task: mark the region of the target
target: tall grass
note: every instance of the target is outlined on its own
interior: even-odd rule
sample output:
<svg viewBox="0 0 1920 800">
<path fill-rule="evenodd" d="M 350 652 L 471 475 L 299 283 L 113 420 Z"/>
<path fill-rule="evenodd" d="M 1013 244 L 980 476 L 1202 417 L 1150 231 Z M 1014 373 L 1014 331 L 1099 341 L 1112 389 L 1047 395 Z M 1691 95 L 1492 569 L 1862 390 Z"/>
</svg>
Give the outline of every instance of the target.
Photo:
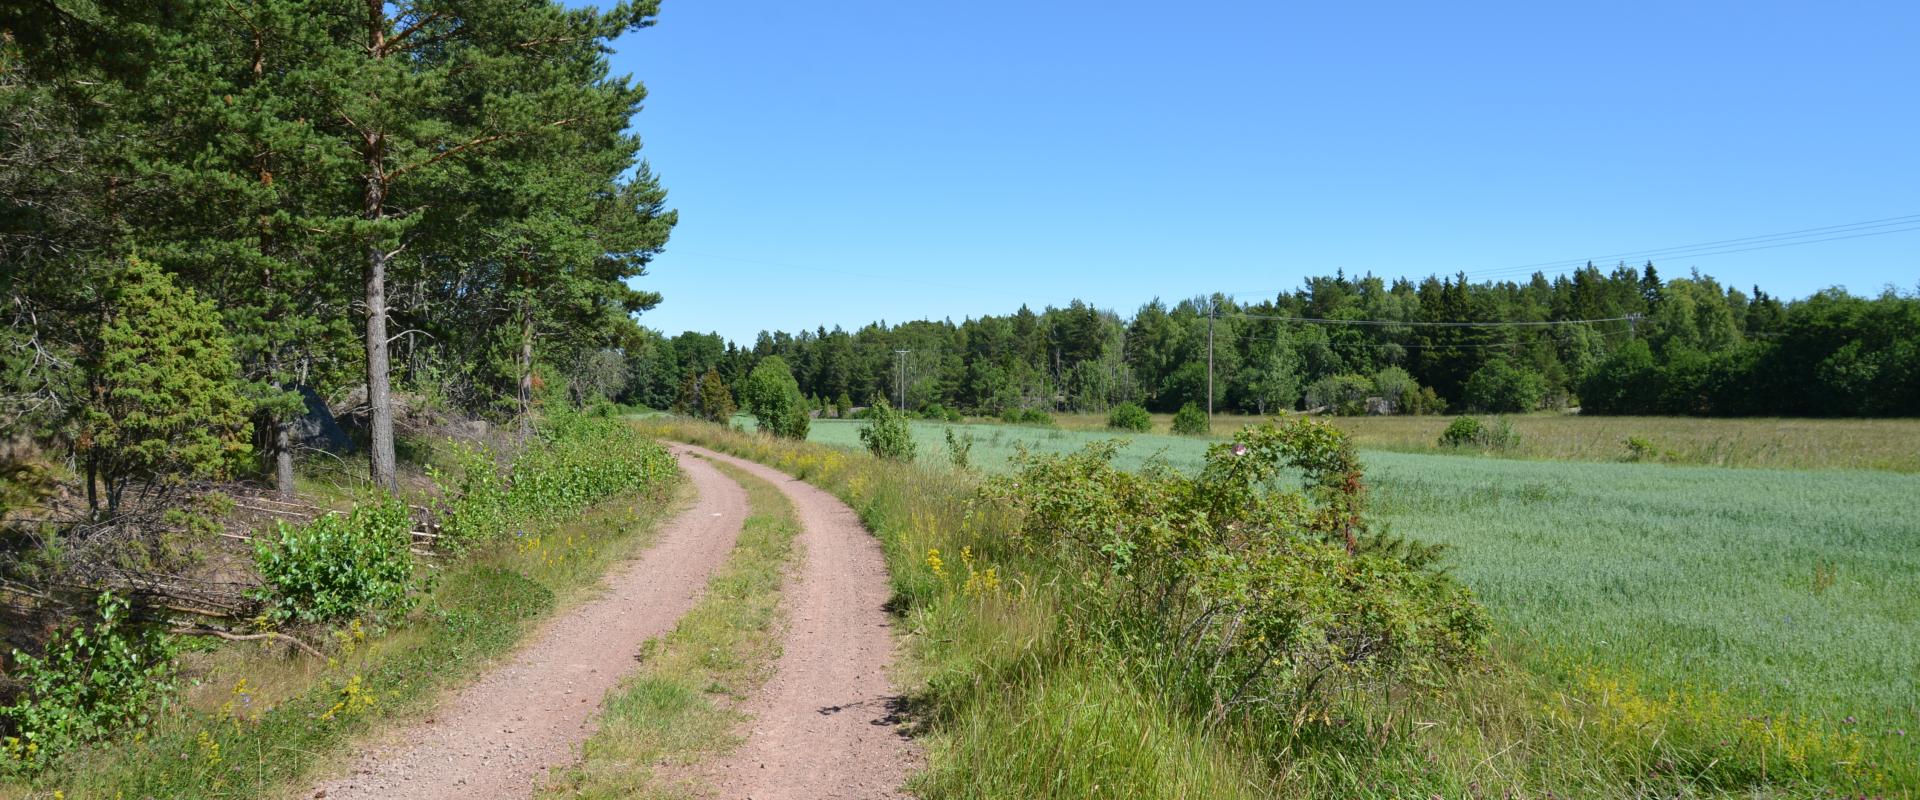
<svg viewBox="0 0 1920 800">
<path fill-rule="evenodd" d="M 1795 469 L 1851 469 L 1920 472 L 1920 419 L 1817 419 L 1588 416 L 1547 412 L 1506 417 L 1520 438 L 1518 446 L 1499 454 L 1506 458 L 1596 461 L 1628 460 L 1627 438 L 1637 437 L 1654 446 L 1657 459 L 1678 464 Z M 1330 421 L 1349 433 L 1362 449 L 1437 452 L 1436 442 L 1452 416 L 1331 417 Z M 1106 415 L 1071 414 L 1055 417 L 1058 427 L 1079 431 L 1105 430 Z M 1223 434 L 1261 420 L 1257 417 L 1221 414 L 1214 417 L 1214 434 Z M 1158 414 L 1153 417 L 1153 432 L 1170 432 L 1171 414 Z"/>
<path fill-rule="evenodd" d="M 1131 680 L 1126 654 L 1083 649 L 1061 626 L 1063 574 L 1007 543 L 1008 523 L 991 508 L 967 508 L 971 479 L 939 467 L 942 424 L 916 425 L 921 467 L 881 466 L 865 456 L 692 425 L 656 421 L 659 430 L 773 464 L 834 491 L 852 504 L 886 545 L 898 595 L 911 629 L 921 706 L 933 729 L 931 764 L 920 785 L 927 797 L 1241 796 L 1446 797 L 1801 796 L 1831 790 L 1895 791 L 1920 784 L 1901 724 L 1913 715 L 1914 599 L 1894 589 L 1920 571 L 1912 530 L 1899 506 L 1916 479 L 1891 474 L 1734 471 L 1620 464 L 1549 464 L 1370 452 L 1378 514 L 1399 535 L 1454 544 L 1453 566 L 1504 621 L 1496 659 L 1428 695 L 1363 698 L 1345 709 L 1355 734 L 1253 752 L 1260 732 L 1200 727 Z M 1019 447 L 1067 450 L 1106 434 L 976 426 L 973 462 L 995 470 Z M 1191 465 L 1203 442 L 1140 436 L 1121 458 Z M 1841 576 L 1861 572 L 1862 587 L 1838 592 L 1812 565 L 1766 567 L 1767 553 L 1823 559 L 1871 541 L 1857 558 L 1829 559 Z M 952 562 L 962 547 L 1001 569 L 1004 592 L 967 594 Z M 830 422 L 815 426 L 815 438 L 835 442 L 854 427 Z M 1771 625 L 1774 611 L 1815 615 L 1805 626 Z M 1110 762 L 1059 757 L 1084 747 L 1115 758 Z M 1775 689 L 1769 682 L 1800 670 L 1807 674 Z M 1786 596 L 1777 607 L 1755 599 L 1770 592 Z M 928 564 L 928 550 L 942 554 L 941 571 Z M 1878 639 L 1847 650 L 1848 636 Z M 1107 705 L 1127 712 L 1109 717 L 1094 713 Z"/>
</svg>

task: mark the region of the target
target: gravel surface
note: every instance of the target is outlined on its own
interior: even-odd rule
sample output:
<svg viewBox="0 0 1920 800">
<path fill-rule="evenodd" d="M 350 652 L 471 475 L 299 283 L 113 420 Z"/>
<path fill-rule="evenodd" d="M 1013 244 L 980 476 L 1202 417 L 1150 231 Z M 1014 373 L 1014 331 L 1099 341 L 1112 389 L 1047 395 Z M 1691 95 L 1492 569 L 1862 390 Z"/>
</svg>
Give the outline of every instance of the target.
<svg viewBox="0 0 1920 800">
<path fill-rule="evenodd" d="M 699 455 L 732 464 L 778 486 L 793 503 L 803 530 L 799 534 L 800 563 L 783 588 L 782 605 L 789 620 L 774 676 L 743 708 L 752 715 L 741 747 L 702 770 L 718 797 L 728 800 L 814 800 L 826 798 L 908 798 L 901 786 L 919 762 L 918 748 L 902 734 L 898 695 L 887 675 L 896 647 L 885 605 L 890 595 L 888 574 L 879 542 L 864 528 L 852 510 L 830 494 L 769 467 L 698 448 L 686 448 Z"/>
<path fill-rule="evenodd" d="M 576 762 L 580 744 L 591 734 L 602 697 L 633 669 L 642 643 L 667 632 L 698 602 L 712 573 L 728 557 L 749 510 L 743 488 L 678 445 L 672 448 L 698 494 L 695 504 L 668 523 L 648 549 L 605 579 L 603 593 L 549 622 L 511 659 L 445 699 L 429 718 L 398 731 L 358 756 L 350 774 L 312 788 L 307 798 L 407 798 L 411 800 L 525 798 L 546 780 L 547 770 Z"/>
</svg>

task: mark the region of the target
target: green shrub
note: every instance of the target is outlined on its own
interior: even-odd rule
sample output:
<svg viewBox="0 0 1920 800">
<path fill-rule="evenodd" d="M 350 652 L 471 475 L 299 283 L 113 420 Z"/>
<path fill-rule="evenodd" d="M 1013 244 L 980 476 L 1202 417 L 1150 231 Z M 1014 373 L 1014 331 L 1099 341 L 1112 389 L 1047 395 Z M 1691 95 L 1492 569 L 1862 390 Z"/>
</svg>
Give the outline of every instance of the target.
<svg viewBox="0 0 1920 800">
<path fill-rule="evenodd" d="M 1015 408 L 1004 412 L 1001 417 L 1002 421 L 1009 424 L 1052 426 L 1054 421 L 1051 415 L 1041 409 L 1035 408 Z"/>
<path fill-rule="evenodd" d="M 1413 413 L 1404 400 L 1409 397 L 1417 398 L 1419 387 L 1416 380 L 1404 369 L 1396 366 L 1391 366 L 1380 369 L 1371 376 L 1372 389 L 1371 396 L 1377 396 L 1392 404 L 1392 413 Z"/>
<path fill-rule="evenodd" d="M 1435 415 L 1445 413 L 1448 404 L 1430 387 L 1419 387 L 1417 391 L 1408 388 L 1401 393 L 1399 404 L 1399 413 L 1413 415 Z"/>
<path fill-rule="evenodd" d="M 1433 551 L 1368 533 L 1359 460 L 1346 434 L 1326 423 L 1303 419 L 1284 425 L 1251 427 L 1210 448 L 1202 472 L 1194 478 L 1168 471 L 1127 472 L 1111 465 L 1118 443 L 1098 443 L 1072 455 L 1023 455 L 1011 476 L 989 480 L 983 499 L 1019 515 L 1020 545 L 1061 558 L 1071 574 L 1085 575 L 1071 615 L 1100 646 L 1120 648 L 1164 694 L 1201 714 L 1257 723 L 1262 730 L 1294 731 L 1345 695 L 1412 691 L 1436 673 L 1462 666 L 1484 652 L 1489 619 L 1469 591 L 1432 567 Z M 1298 472 L 1305 489 L 1288 489 L 1287 472 Z"/>
<path fill-rule="evenodd" d="M 1477 418 L 1462 416 L 1451 421 L 1438 440 L 1439 446 L 1457 448 L 1473 448 L 1487 450 L 1507 450 L 1518 446 L 1520 438 L 1507 419 L 1499 418 L 1489 424 Z"/>
<path fill-rule="evenodd" d="M 905 416 L 894 411 L 884 399 L 877 399 L 868 410 L 867 423 L 859 430 L 859 437 L 872 454 L 881 458 L 900 461 L 913 461 L 917 452 L 917 447 L 912 437 L 909 424 Z"/>
<path fill-rule="evenodd" d="M 512 511 L 507 481 L 492 450 L 483 446 L 471 446 L 455 441 L 446 452 L 454 464 L 455 476 L 436 468 L 429 468 L 428 473 L 439 486 L 444 499 L 439 503 L 441 543 L 446 546 L 459 547 L 493 539 L 503 534 L 509 524 Z"/>
<path fill-rule="evenodd" d="M 604 499 L 666 480 L 677 472 L 676 464 L 670 453 L 630 426 L 619 422 L 568 414 L 553 414 L 542 425 L 542 444 L 525 452 L 513 463 L 509 476 L 511 502 L 514 512 L 530 518 L 556 518 L 572 515 Z"/>
<path fill-rule="evenodd" d="M 1458 417 L 1451 421 L 1438 440 L 1438 445 L 1452 447 L 1462 447 L 1474 445 L 1482 435 L 1482 425 L 1478 419 L 1464 416 Z"/>
<path fill-rule="evenodd" d="M 349 515 L 330 514 L 301 525 L 279 523 L 277 537 L 261 537 L 254 541 L 255 565 L 265 584 L 255 595 L 267 604 L 269 617 L 278 622 L 320 623 L 338 621 L 368 611 L 404 608 L 411 598 L 414 565 L 411 553 L 411 521 L 407 506 L 398 499 L 390 498 L 357 506 Z"/>
<path fill-rule="evenodd" d="M 847 393 L 842 392 L 834 402 L 834 411 L 836 418 L 842 419 L 846 419 L 851 416 L 853 407 L 850 399 Z"/>
<path fill-rule="evenodd" d="M 1140 432 L 1150 432 L 1152 425 L 1151 416 L 1146 409 L 1135 403 L 1128 402 L 1116 406 L 1111 410 L 1107 423 L 1108 429 Z"/>
<path fill-rule="evenodd" d="M 1505 359 L 1490 362 L 1472 374 L 1463 389 L 1463 399 L 1468 409 L 1497 413 L 1517 413 L 1535 410 L 1539 407 L 1546 391 L 1544 379 L 1536 372 L 1516 365 Z"/>
<path fill-rule="evenodd" d="M 132 258 L 104 286 L 107 311 L 84 367 L 88 383 L 87 404 L 78 410 L 75 448 L 85 470 L 89 503 L 113 513 L 128 489 L 135 487 L 176 488 L 188 480 L 224 478 L 250 451 L 249 407 L 237 391 L 238 368 L 216 307 L 177 285 L 157 266 Z M 93 486 L 97 477 L 106 495 L 99 499 Z"/>
<path fill-rule="evenodd" d="M 15 703 L 0 708 L 6 734 L 0 741 L 0 772 L 33 772 L 80 744 L 106 739 L 122 729 L 143 727 L 162 712 L 173 691 L 174 640 L 155 627 L 132 621 L 128 601 L 107 591 L 96 598 L 96 621 L 54 634 L 42 657 L 14 650 L 15 674 L 23 689 Z"/>
<path fill-rule="evenodd" d="M 560 411 L 550 414 L 542 424 L 539 437 L 503 472 L 491 450 L 455 444 L 450 451 L 456 466 L 452 473 L 430 469 L 444 499 L 437 504 L 440 520 L 441 545 L 457 548 L 498 538 L 516 524 L 571 515 L 616 494 L 637 490 L 670 478 L 678 470 L 671 455 L 631 426 L 616 419 Z"/>
<path fill-rule="evenodd" d="M 946 446 L 950 463 L 958 470 L 965 471 L 970 469 L 970 456 L 975 440 L 974 436 L 970 433 L 957 436 L 953 428 L 949 427 L 944 432 Z"/>
<path fill-rule="evenodd" d="M 805 439 L 810 425 L 809 403 L 801 394 L 798 384 L 785 361 L 778 356 L 768 356 L 760 361 L 749 374 L 741 394 L 746 410 L 754 416 L 760 429 L 776 436 L 792 439 Z"/>
<path fill-rule="evenodd" d="M 1172 418 L 1171 428 L 1173 433 L 1183 435 L 1202 435 L 1208 433 L 1211 428 L 1207 414 L 1195 404 L 1190 402 L 1181 407 Z"/>
<path fill-rule="evenodd" d="M 731 392 L 716 370 L 710 369 L 702 375 L 688 374 L 681 386 L 673 408 L 674 412 L 725 425 L 729 423 L 737 408 Z"/>
<path fill-rule="evenodd" d="M 1671 450 L 1665 450 L 1652 440 L 1648 438 L 1639 436 L 1629 436 L 1622 442 L 1627 450 L 1626 460 L 1630 462 L 1672 462 L 1680 459 L 1679 454 Z"/>
<path fill-rule="evenodd" d="M 963 417 L 957 410 L 950 409 L 939 403 L 932 403 L 920 409 L 919 416 L 923 419 L 934 421 L 957 422 L 962 421 Z"/>
<path fill-rule="evenodd" d="M 1365 414 L 1367 409 L 1367 400 L 1374 390 L 1373 381 L 1362 374 L 1327 375 L 1309 385 L 1305 393 L 1307 409 L 1325 409 L 1326 413 L 1342 416 L 1355 416 Z"/>
</svg>

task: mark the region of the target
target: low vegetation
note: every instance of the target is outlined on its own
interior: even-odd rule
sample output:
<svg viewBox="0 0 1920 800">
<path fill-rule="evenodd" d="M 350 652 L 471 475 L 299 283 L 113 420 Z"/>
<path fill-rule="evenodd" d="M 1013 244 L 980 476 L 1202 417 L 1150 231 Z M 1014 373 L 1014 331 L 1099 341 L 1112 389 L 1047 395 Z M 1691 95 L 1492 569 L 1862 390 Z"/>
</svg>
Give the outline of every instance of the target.
<svg viewBox="0 0 1920 800">
<path fill-rule="evenodd" d="M 511 648 L 535 621 L 588 585 L 658 521 L 679 482 L 671 455 L 621 422 L 556 412 L 542 439 L 521 453 L 503 482 L 463 481 L 459 485 L 488 487 L 472 499 L 500 523 L 431 556 L 432 581 L 412 581 L 417 570 L 407 506 L 392 500 L 373 500 L 352 513 L 326 516 L 259 541 L 261 621 L 318 643 L 318 657 L 290 655 L 277 639 L 220 647 L 177 641 L 150 619 L 132 619 L 126 601 L 103 594 L 95 623 L 55 636 L 45 655 L 19 657 L 28 683 L 18 702 L 0 709 L 0 722 L 8 726 L 3 770 L 17 782 L 0 784 L 0 797 L 54 789 L 69 797 L 262 795 L 283 792 L 387 719 L 416 711 Z M 469 498 L 449 492 L 443 506 L 457 514 Z"/>
<path fill-rule="evenodd" d="M 1464 416 L 1453 419 L 1442 432 L 1437 442 L 1439 446 L 1456 450 L 1463 449 L 1473 449 L 1502 452 L 1514 449 L 1520 444 L 1520 436 L 1513 431 L 1511 423 L 1504 417 L 1487 420 Z"/>
<path fill-rule="evenodd" d="M 1536 461 L 1364 451 L 1375 530 L 1448 549 L 1440 563 L 1484 600 L 1493 621 L 1492 655 L 1482 674 L 1450 681 L 1432 705 L 1388 706 L 1439 725 L 1390 748 L 1347 741 L 1344 757 L 1380 776 L 1375 786 L 1305 756 L 1284 771 L 1329 796 L 1396 796 L 1416 787 L 1448 796 L 1504 785 L 1525 796 L 1754 793 L 1795 796 L 1827 787 L 1871 792 L 1915 785 L 1916 718 L 1907 676 L 1914 668 L 1913 596 L 1892 588 L 1912 579 L 1900 500 L 1918 490 L 1910 476 L 1887 472 L 1739 470 L 1679 466 Z M 1049 742 L 1018 741 L 996 730 L 1037 713 L 999 697 L 1010 692 L 1042 705 L 1129 683 L 1075 658 L 1072 668 L 1023 650 L 1035 670 L 1073 684 L 1003 684 L 969 675 L 1001 637 L 1028 642 L 1065 608 L 1057 595 L 1031 592 L 1034 619 L 1003 609 L 971 623 L 991 630 L 934 631 L 961 643 L 927 648 L 963 672 L 953 684 L 979 688 L 976 711 L 958 717 L 952 735 L 969 737 L 969 758 L 991 754 L 1028 762 L 1033 769 L 1079 769 Z M 955 548 L 971 545 L 975 564 L 1012 523 L 981 512 L 946 516 L 914 500 L 953 478 L 902 474 L 862 479 L 915 483 L 887 502 L 912 502 L 898 528 L 936 543 L 951 574 Z M 1020 452 L 1069 455 L 1109 437 L 1104 433 L 974 426 L 974 466 L 991 474 L 1018 469 Z M 1210 443 L 1181 436 L 1134 436 L 1111 460 L 1118 468 L 1201 472 Z M 1246 767 L 1245 753 L 1200 739 L 1177 739 L 1151 757 L 1180 764 Z M 815 474 L 844 455 L 782 451 L 775 459 L 828 485 L 852 479 Z M 1049 579 L 1014 569 L 993 556 L 1003 585 L 1026 587 Z M 1180 725 L 1138 721 L 1125 727 L 1133 735 L 1174 736 Z M 945 779 L 974 788 L 1009 785 L 955 768 Z M 849 447 L 851 429 L 824 424 L 815 439 Z M 942 434 L 934 426 L 914 426 L 923 441 Z M 903 554 L 895 569 L 915 568 Z"/>
<path fill-rule="evenodd" d="M 1118 431 L 1149 432 L 1152 428 L 1152 418 L 1148 411 L 1140 405 L 1128 402 L 1116 405 L 1108 415 L 1107 428 Z"/>
<path fill-rule="evenodd" d="M 1920 472 L 1920 419 L 1809 419 L 1592 416 L 1549 412 L 1520 415 L 1500 415 L 1520 438 L 1517 445 L 1496 455 L 1505 458 L 1565 461 L 1621 461 L 1630 456 L 1627 439 L 1638 438 L 1657 447 L 1665 463 L 1749 468 L 1832 469 Z M 1349 434 L 1361 449 L 1409 452 L 1444 452 L 1437 442 L 1453 418 L 1444 416 L 1362 416 L 1329 418 L 1331 422 Z M 1072 414 L 1058 416 L 1058 427 L 1074 432 L 1106 430 L 1105 415 Z M 1235 414 L 1215 414 L 1215 421 L 1221 430 L 1236 430 L 1265 418 Z M 1154 428 L 1165 431 L 1171 415 L 1155 414 Z"/>
<path fill-rule="evenodd" d="M 918 446 L 911 433 L 909 421 L 902 415 L 894 411 L 885 400 L 876 400 L 859 431 L 860 441 L 871 454 L 882 459 L 901 461 L 912 461 L 916 457 Z"/>
<path fill-rule="evenodd" d="M 1206 413 L 1195 404 L 1189 403 L 1181 407 L 1179 411 L 1174 414 L 1170 423 L 1170 429 L 1174 434 L 1189 435 L 1204 435 L 1210 431 L 1210 421 Z"/>
<path fill-rule="evenodd" d="M 267 618 L 277 623 L 333 623 L 365 613 L 401 610 L 413 599 L 415 564 L 411 551 L 412 523 L 407 506 L 398 499 L 386 498 L 363 503 L 347 514 L 329 514 L 302 525 L 279 524 L 277 535 L 254 540 L 255 567 L 263 583 L 256 596 L 265 604 Z"/>
</svg>

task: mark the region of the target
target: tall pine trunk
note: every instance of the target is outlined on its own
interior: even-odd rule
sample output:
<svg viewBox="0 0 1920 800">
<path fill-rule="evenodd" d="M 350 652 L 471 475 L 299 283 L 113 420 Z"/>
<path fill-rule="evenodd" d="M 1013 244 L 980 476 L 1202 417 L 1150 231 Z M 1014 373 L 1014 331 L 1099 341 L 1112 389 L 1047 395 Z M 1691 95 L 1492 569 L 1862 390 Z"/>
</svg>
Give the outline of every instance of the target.
<svg viewBox="0 0 1920 800">
<path fill-rule="evenodd" d="M 520 365 L 521 372 L 518 390 L 520 439 L 523 444 L 531 438 L 531 410 L 533 371 L 533 329 L 532 314 L 529 300 L 523 292 L 520 305 L 521 322 Z"/>
<path fill-rule="evenodd" d="M 293 456 L 289 429 L 292 422 L 281 420 L 274 423 L 274 452 L 277 495 L 280 500 L 291 501 L 295 498 Z"/>
<path fill-rule="evenodd" d="M 389 257 L 378 237 L 369 242 L 366 253 L 366 344 L 370 439 L 370 478 L 378 486 L 395 493 L 398 489 L 389 378 L 390 362 L 387 331 L 386 274 Z M 377 132 L 367 132 L 365 136 L 366 183 L 364 193 L 364 213 L 367 220 L 377 222 L 383 219 L 387 177 L 384 167 L 384 136 Z M 384 56 L 386 45 L 386 13 L 384 0 L 368 0 L 368 52 L 375 60 Z"/>
<path fill-rule="evenodd" d="M 377 485 L 389 491 L 398 491 L 389 377 L 390 361 L 387 330 L 386 275 L 389 257 L 379 241 L 369 243 L 366 253 L 366 314 L 367 396 L 371 444 L 370 451 L 370 478 Z M 365 191 L 365 215 L 369 221 L 378 221 L 384 217 L 384 176 L 382 172 L 381 143 L 378 133 L 368 135 L 368 172 Z"/>
</svg>

